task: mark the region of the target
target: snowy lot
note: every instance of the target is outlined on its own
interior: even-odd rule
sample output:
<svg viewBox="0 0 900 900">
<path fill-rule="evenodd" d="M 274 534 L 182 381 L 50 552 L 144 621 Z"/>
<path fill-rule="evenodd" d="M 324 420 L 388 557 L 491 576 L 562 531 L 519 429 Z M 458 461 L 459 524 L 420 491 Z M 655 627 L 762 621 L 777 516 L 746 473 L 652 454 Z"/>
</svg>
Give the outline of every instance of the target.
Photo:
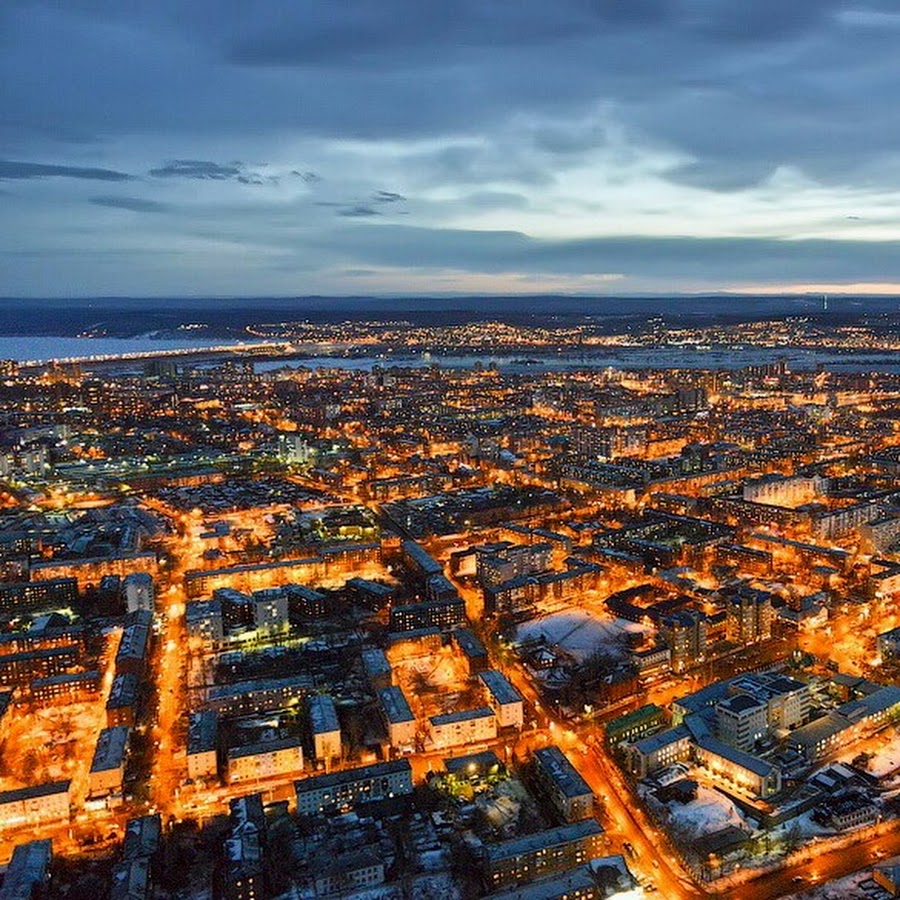
<svg viewBox="0 0 900 900">
<path fill-rule="evenodd" d="M 387 885 L 356 891 L 348 891 L 339 895 L 344 900 L 460 900 L 460 895 L 449 874 L 427 875 L 416 877 L 409 892 L 405 893 L 400 885 Z M 308 892 L 303 891 L 284 895 L 278 900 L 312 900 L 316 896 L 311 887 Z"/>
<path fill-rule="evenodd" d="M 686 804 L 682 804 L 674 801 L 666 804 L 670 826 L 676 832 L 687 840 L 692 840 L 730 826 L 737 827 L 749 831 L 746 820 L 731 800 L 714 789 L 700 785 L 698 790 L 696 799 Z"/>
<path fill-rule="evenodd" d="M 794 895 L 786 900 L 888 900 L 889 894 L 872 881 L 870 870 L 865 870 L 846 877 L 833 881 L 821 886 Z"/>
<path fill-rule="evenodd" d="M 886 778 L 893 775 L 895 781 L 900 767 L 900 733 L 894 728 L 889 728 L 877 737 L 866 741 L 862 748 L 872 756 L 866 769 L 869 773 L 879 778 Z M 860 751 L 860 747 L 855 746 L 852 750 L 840 756 L 840 761 L 851 762 Z"/>
<path fill-rule="evenodd" d="M 515 642 L 535 641 L 543 638 L 550 647 L 557 646 L 573 656 L 578 662 L 582 662 L 601 647 L 618 656 L 624 656 L 624 638 L 627 633 L 644 633 L 648 630 L 637 624 L 616 618 L 603 618 L 581 609 L 572 609 L 552 614 L 525 622 L 516 629 Z"/>
</svg>

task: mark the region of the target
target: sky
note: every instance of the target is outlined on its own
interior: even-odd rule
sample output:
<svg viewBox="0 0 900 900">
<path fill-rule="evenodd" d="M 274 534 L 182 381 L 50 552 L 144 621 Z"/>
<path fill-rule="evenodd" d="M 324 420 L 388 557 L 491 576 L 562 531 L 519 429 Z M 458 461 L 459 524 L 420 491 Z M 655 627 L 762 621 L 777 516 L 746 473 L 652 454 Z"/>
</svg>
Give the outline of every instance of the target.
<svg viewBox="0 0 900 900">
<path fill-rule="evenodd" d="M 331 294 L 765 292 L 900 292 L 900 7 L 895 0 L 270 0 L 4 1 L 0 16 L 0 296 L 210 296 Z"/>
</svg>

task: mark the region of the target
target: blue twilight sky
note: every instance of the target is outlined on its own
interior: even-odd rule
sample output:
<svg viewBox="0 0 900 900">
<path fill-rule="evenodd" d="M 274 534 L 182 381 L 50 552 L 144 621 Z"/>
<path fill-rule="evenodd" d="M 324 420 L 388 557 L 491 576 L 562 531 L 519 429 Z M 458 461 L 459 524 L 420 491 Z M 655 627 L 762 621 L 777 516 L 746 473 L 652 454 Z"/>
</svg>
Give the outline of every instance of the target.
<svg viewBox="0 0 900 900">
<path fill-rule="evenodd" d="M 900 290 L 900 4 L 892 0 L 271 0 L 112 0 L 4 1 L 0 16 L 0 295 L 166 295 L 527 291 Z"/>
</svg>

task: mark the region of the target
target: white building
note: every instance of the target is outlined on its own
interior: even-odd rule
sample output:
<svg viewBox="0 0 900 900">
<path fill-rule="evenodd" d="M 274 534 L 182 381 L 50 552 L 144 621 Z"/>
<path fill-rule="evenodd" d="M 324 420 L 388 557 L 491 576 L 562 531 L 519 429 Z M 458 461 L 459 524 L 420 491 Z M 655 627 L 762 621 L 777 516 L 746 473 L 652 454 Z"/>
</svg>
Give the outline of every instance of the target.
<svg viewBox="0 0 900 900">
<path fill-rule="evenodd" d="M 271 634 L 286 631 L 289 627 L 289 609 L 288 598 L 285 592 L 279 588 L 269 588 L 252 592 L 252 598 L 254 627 L 259 634 Z"/>
<path fill-rule="evenodd" d="M 218 773 L 217 756 L 218 716 L 215 710 L 205 710 L 197 712 L 191 712 L 189 718 L 187 748 L 187 776 L 194 781 L 216 778 Z"/>
<path fill-rule="evenodd" d="M 437 749 L 461 745 L 478 744 L 497 738 L 497 720 L 493 710 L 488 706 L 430 717 L 428 721 L 430 735 Z"/>
<path fill-rule="evenodd" d="M 417 721 L 410 708 L 402 689 L 396 685 L 379 690 L 378 695 L 381 712 L 387 728 L 388 736 L 391 746 L 397 749 L 414 747 L 417 730 Z"/>
<path fill-rule="evenodd" d="M 300 740 L 294 737 L 287 737 L 282 739 L 263 741 L 243 746 L 230 748 L 227 754 L 227 778 L 229 783 L 265 779 L 298 772 L 303 770 L 303 755 Z"/>
<path fill-rule="evenodd" d="M 0 833 L 6 828 L 16 828 L 28 825 L 32 826 L 57 822 L 69 821 L 70 805 L 70 781 L 60 781 L 0 793 Z"/>
<path fill-rule="evenodd" d="M 341 757 L 342 753 L 342 745 L 340 725 L 335 705 L 332 698 L 328 695 L 320 694 L 309 698 L 309 715 L 311 732 L 313 737 L 314 754 L 317 759 L 328 760 Z"/>
<path fill-rule="evenodd" d="M 124 581 L 126 608 L 127 612 L 131 613 L 139 609 L 154 612 L 154 591 L 153 580 L 150 574 L 141 572 L 128 574 Z"/>
<path fill-rule="evenodd" d="M 488 704 L 494 712 L 499 727 L 511 727 L 522 728 L 524 721 L 523 698 L 518 691 L 501 672 L 491 669 L 480 672 L 479 677 L 487 690 L 488 698 Z"/>
</svg>

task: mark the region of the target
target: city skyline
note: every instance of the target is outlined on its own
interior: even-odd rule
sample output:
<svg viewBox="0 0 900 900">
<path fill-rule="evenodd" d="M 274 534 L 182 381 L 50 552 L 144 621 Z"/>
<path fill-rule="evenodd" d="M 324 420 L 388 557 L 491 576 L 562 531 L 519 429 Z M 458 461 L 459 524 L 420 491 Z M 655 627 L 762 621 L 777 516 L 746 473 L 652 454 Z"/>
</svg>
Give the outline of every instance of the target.
<svg viewBox="0 0 900 900">
<path fill-rule="evenodd" d="M 291 5 L 269 7 L 265 16 L 210 4 L 158 4 L 129 12 L 113 4 L 18 5 L 3 12 L 4 133 L 0 145 L 0 224 L 5 234 L 0 294 L 8 296 L 483 293 L 900 292 L 900 185 L 892 95 L 899 14 L 885 2 L 709 3 L 704 0 L 458 6 L 451 12 L 420 4 Z"/>
</svg>

